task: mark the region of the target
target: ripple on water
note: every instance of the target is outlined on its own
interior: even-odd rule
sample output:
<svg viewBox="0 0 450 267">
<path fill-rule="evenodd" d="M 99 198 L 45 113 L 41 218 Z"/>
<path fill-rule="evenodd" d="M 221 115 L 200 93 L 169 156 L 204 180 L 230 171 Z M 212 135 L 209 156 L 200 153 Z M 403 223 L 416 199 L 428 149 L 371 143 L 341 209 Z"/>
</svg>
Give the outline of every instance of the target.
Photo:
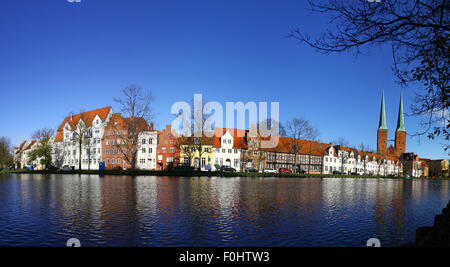
<svg viewBox="0 0 450 267">
<path fill-rule="evenodd" d="M 101 179 L 93 175 L 72 176 L 68 175 L 53 176 L 41 175 L 2 175 L 0 181 L 0 246 L 64 246 L 68 238 L 79 238 L 83 246 L 364 246 L 368 238 L 378 237 L 384 246 L 393 246 L 414 241 L 415 228 L 432 224 L 434 216 L 449 202 L 449 181 L 408 181 L 384 179 L 294 179 L 212 178 L 124 177 L 106 177 Z"/>
</svg>

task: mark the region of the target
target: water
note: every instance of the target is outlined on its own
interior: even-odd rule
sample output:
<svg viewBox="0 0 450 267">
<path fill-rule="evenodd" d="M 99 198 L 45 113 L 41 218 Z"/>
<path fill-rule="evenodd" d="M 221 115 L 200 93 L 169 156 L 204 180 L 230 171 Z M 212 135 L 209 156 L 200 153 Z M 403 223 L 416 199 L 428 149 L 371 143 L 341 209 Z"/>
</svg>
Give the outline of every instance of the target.
<svg viewBox="0 0 450 267">
<path fill-rule="evenodd" d="M 383 246 L 395 246 L 414 241 L 416 227 L 432 225 L 434 216 L 440 212 L 450 200 L 449 181 L 377 179 L 366 179 L 230 178 L 208 177 L 190 178 L 106 176 L 102 178 L 97 175 L 54 175 L 0 174 L 0 246 L 64 246 L 69 238 L 78 238 L 83 246 L 365 246 L 367 239 L 374 237 L 379 238 Z"/>
</svg>

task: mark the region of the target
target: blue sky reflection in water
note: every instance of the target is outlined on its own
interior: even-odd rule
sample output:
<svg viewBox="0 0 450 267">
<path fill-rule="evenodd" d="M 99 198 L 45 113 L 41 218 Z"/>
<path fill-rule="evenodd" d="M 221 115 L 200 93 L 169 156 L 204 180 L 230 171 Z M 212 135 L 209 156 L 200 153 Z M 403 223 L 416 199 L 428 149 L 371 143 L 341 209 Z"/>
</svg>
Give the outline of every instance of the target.
<svg viewBox="0 0 450 267">
<path fill-rule="evenodd" d="M 394 246 L 414 241 L 415 228 L 432 224 L 434 215 L 439 214 L 450 198 L 449 181 L 415 180 L 411 181 L 388 179 L 341 179 L 225 178 L 181 178 L 108 176 L 101 178 L 95 175 L 10 175 L 1 174 L 0 182 L 0 246 L 64 246 L 67 239 L 74 237 L 80 239 L 82 246 L 363 246 L 369 238 L 378 237 L 384 246 Z"/>
</svg>

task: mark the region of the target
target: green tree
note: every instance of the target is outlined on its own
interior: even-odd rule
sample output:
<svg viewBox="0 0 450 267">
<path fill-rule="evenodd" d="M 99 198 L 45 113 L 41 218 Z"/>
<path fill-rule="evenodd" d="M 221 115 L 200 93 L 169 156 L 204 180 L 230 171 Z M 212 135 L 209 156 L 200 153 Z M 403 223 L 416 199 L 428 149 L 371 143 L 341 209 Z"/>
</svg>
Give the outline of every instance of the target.
<svg viewBox="0 0 450 267">
<path fill-rule="evenodd" d="M 40 164 L 44 166 L 47 166 L 52 164 L 52 158 L 51 154 L 52 150 L 51 146 L 47 143 L 46 144 L 40 143 L 37 148 L 32 150 L 29 155 L 29 164 L 34 161 L 38 159 L 40 159 Z"/>
<path fill-rule="evenodd" d="M 37 148 L 32 150 L 29 155 L 29 164 L 34 161 L 38 159 L 40 159 L 39 163 L 45 167 L 52 164 L 52 148 L 50 142 L 51 139 L 54 134 L 54 130 L 49 128 L 44 128 L 34 132 L 32 135 L 32 138 L 37 140 L 38 144 Z"/>
</svg>

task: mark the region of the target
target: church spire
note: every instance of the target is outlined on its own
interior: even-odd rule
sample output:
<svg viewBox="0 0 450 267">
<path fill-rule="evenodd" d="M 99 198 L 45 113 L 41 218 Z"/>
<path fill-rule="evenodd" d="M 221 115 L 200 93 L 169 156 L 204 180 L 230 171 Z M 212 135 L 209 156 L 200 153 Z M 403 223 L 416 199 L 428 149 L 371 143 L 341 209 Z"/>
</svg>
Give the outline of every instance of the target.
<svg viewBox="0 0 450 267">
<path fill-rule="evenodd" d="M 397 130 L 395 131 L 401 131 L 406 132 L 404 125 L 404 121 L 403 106 L 403 99 L 402 94 L 401 92 L 400 99 L 399 111 L 398 115 Z"/>
<path fill-rule="evenodd" d="M 387 129 L 386 120 L 385 105 L 384 90 L 383 88 L 382 94 L 382 98 L 380 114 L 379 126 L 378 129 L 388 130 Z"/>
</svg>

